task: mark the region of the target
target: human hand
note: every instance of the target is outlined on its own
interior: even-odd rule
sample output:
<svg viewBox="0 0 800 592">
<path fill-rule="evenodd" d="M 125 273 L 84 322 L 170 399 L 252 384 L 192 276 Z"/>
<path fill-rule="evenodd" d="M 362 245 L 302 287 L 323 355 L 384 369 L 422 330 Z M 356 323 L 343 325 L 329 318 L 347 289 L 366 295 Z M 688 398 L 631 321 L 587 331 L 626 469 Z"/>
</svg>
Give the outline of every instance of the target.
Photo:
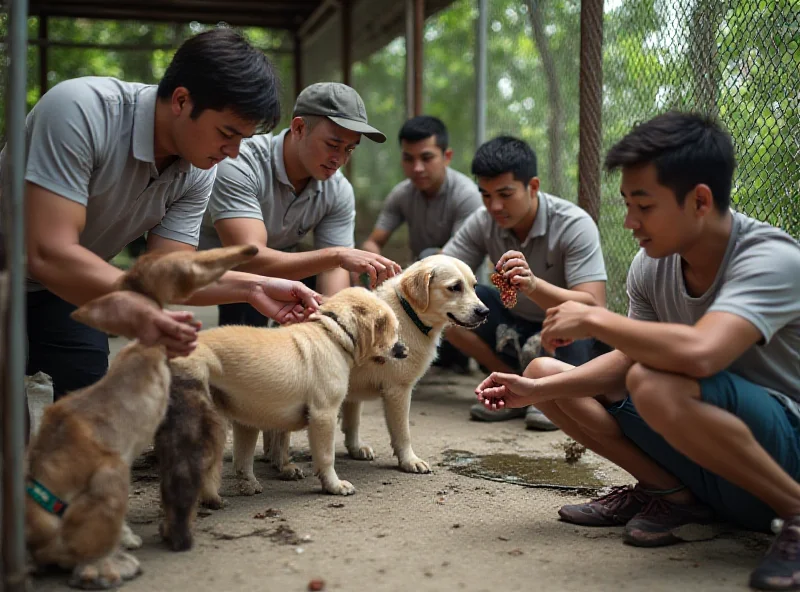
<svg viewBox="0 0 800 592">
<path fill-rule="evenodd" d="M 117 291 L 86 303 L 74 311 L 70 316 L 75 320 L 110 334 L 137 340 L 145 346 L 163 345 L 166 349 L 169 357 L 185 356 L 191 353 L 197 345 L 197 333 L 201 326 L 200 322 L 194 320 L 193 313 L 185 311 L 162 310 L 149 298 L 141 294 L 129 291 Z"/>
<path fill-rule="evenodd" d="M 478 400 L 489 410 L 524 407 L 531 404 L 530 398 L 532 397 L 536 381 L 519 375 L 494 372 L 482 382 L 478 386 L 475 390 Z"/>
<path fill-rule="evenodd" d="M 512 250 L 507 252 L 501 256 L 495 267 L 496 271 L 502 274 L 510 283 L 514 288 L 524 293 L 528 293 L 536 289 L 537 278 L 532 272 L 525 257 L 521 252 Z"/>
<path fill-rule="evenodd" d="M 389 259 L 378 254 L 367 251 L 356 249 L 342 249 L 339 254 L 339 266 L 357 275 L 364 273 L 368 274 L 370 281 L 370 285 L 373 289 L 387 279 L 399 274 L 402 272 L 400 265 Z"/>
<path fill-rule="evenodd" d="M 322 296 L 298 281 L 294 281 L 278 278 L 265 278 L 255 283 L 249 294 L 247 302 L 264 315 L 273 319 L 281 325 L 304 321 L 314 312 L 318 309 L 322 301 Z"/>
<path fill-rule="evenodd" d="M 556 348 L 571 344 L 576 340 L 590 337 L 588 318 L 594 307 L 573 301 L 567 301 L 556 307 L 548 309 L 542 325 L 543 329 L 541 334 L 542 346 L 547 352 L 552 353 Z"/>
</svg>

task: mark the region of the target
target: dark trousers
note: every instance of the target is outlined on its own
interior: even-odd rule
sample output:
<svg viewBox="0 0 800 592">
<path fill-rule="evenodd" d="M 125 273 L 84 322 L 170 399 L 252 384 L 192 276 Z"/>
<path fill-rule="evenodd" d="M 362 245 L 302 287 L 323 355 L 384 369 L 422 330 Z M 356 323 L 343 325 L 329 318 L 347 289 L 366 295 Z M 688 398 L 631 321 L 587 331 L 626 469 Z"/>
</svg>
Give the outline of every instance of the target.
<svg viewBox="0 0 800 592">
<path fill-rule="evenodd" d="M 54 401 L 72 391 L 89 386 L 103 377 L 107 370 L 109 350 L 107 334 L 73 320 L 69 315 L 77 308 L 47 290 L 27 293 L 27 339 L 28 345 L 26 374 L 31 375 L 41 371 L 53 377 Z"/>
</svg>

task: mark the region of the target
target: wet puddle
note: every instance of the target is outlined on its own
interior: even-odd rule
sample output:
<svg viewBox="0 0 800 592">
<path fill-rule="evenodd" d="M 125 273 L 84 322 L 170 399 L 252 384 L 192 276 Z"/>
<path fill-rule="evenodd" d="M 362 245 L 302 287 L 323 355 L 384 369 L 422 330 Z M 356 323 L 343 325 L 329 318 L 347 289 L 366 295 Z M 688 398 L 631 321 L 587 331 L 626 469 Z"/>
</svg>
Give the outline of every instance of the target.
<svg viewBox="0 0 800 592">
<path fill-rule="evenodd" d="M 567 463 L 563 458 L 541 457 L 528 457 L 515 454 L 501 454 L 479 455 L 464 450 L 445 450 L 442 464 L 458 474 L 470 477 L 530 487 L 548 488 L 573 491 L 591 494 L 606 486 L 605 482 L 598 478 L 592 465 L 583 463 Z"/>
</svg>

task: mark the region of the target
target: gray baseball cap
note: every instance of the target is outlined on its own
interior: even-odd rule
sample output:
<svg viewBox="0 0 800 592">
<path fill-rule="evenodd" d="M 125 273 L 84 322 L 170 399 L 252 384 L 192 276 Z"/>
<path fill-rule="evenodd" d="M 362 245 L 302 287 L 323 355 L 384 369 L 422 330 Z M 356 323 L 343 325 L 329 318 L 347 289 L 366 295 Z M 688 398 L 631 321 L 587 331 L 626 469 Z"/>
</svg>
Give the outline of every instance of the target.
<svg viewBox="0 0 800 592">
<path fill-rule="evenodd" d="M 374 142 L 381 143 L 386 142 L 386 136 L 381 132 L 368 124 L 367 113 L 362 99 L 354 89 L 344 84 L 332 82 L 325 82 L 312 84 L 304 89 L 297 98 L 293 112 L 293 117 L 308 115 L 324 116 L 344 128 L 362 134 Z"/>
</svg>

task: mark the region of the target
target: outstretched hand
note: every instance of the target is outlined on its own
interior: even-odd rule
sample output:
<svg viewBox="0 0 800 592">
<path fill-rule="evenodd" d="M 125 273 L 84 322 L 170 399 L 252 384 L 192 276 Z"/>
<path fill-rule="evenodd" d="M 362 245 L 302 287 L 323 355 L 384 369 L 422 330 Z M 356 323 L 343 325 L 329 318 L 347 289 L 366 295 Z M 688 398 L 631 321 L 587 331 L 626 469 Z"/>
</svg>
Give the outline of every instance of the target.
<svg viewBox="0 0 800 592">
<path fill-rule="evenodd" d="M 262 314 L 282 325 L 305 321 L 314 312 L 318 310 L 323 297 L 300 282 L 277 278 L 266 278 L 254 285 L 247 301 Z"/>
<path fill-rule="evenodd" d="M 535 381 L 519 375 L 494 372 L 482 382 L 478 386 L 475 390 L 478 400 L 489 410 L 524 407 L 531 404 L 530 398 L 534 395 Z"/>
</svg>

